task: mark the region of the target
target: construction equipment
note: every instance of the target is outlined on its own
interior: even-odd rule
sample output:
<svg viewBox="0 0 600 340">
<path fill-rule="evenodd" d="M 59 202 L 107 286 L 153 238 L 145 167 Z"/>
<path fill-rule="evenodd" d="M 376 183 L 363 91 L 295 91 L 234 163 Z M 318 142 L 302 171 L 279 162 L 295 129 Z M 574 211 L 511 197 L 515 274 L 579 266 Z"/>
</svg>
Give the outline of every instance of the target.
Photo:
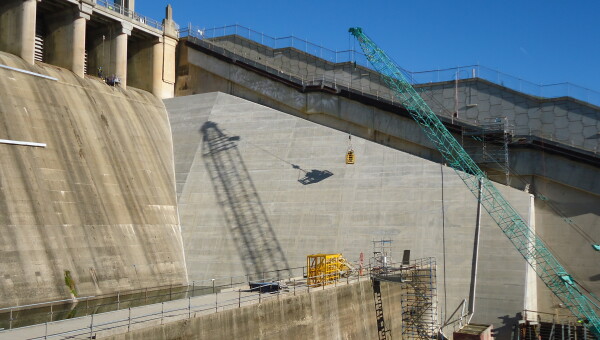
<svg viewBox="0 0 600 340">
<path fill-rule="evenodd" d="M 346 277 L 353 271 L 352 267 L 341 254 L 315 254 L 307 256 L 307 284 L 310 286 L 321 286 L 331 284 L 333 283 L 341 277 Z"/>
<path fill-rule="evenodd" d="M 368 37 L 358 28 L 350 28 L 349 32 L 357 39 L 368 60 L 381 75 L 385 82 L 430 140 L 441 153 L 448 165 L 453 168 L 470 190 L 479 200 L 481 204 L 545 284 L 567 308 L 593 332 L 600 339 L 600 319 L 597 312 L 600 308 L 593 302 L 590 294 L 573 279 L 550 251 L 543 241 L 528 225 L 481 170 L 412 86 L 401 68 L 397 65 Z"/>
<path fill-rule="evenodd" d="M 351 135 L 349 135 L 348 150 L 346 154 L 346 164 L 354 164 L 355 162 L 355 158 L 354 151 L 352 147 L 351 139 Z"/>
</svg>

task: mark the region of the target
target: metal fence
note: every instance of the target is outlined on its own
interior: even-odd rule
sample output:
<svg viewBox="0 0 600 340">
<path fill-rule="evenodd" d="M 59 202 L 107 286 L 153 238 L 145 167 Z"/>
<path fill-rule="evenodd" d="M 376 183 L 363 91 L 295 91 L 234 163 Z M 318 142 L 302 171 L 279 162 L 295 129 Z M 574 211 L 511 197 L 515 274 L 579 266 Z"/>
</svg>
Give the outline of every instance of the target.
<svg viewBox="0 0 600 340">
<path fill-rule="evenodd" d="M 304 64 L 296 63 L 291 68 L 281 62 L 278 52 L 271 50 L 267 50 L 255 44 L 249 44 L 245 37 L 229 36 L 225 38 L 210 38 L 201 31 L 189 26 L 180 32 L 192 43 L 203 47 L 216 53 L 259 69 L 304 87 L 315 86 L 337 92 L 344 90 L 359 94 L 372 99 L 393 105 L 402 106 L 394 94 L 383 82 L 379 74 L 372 70 L 361 66 L 345 65 L 338 67 L 330 65 L 325 65 L 320 69 L 306 65 L 315 62 L 307 59 Z M 454 122 L 459 122 L 467 126 L 479 124 L 463 115 L 455 117 L 451 109 L 444 107 L 428 90 L 428 81 L 434 82 L 447 80 L 458 75 L 461 79 L 468 78 L 478 78 L 479 74 L 486 73 L 490 75 L 496 72 L 476 64 L 459 68 L 421 72 L 412 72 L 413 82 L 423 84 L 415 86 L 425 99 L 435 105 L 439 116 L 443 119 Z M 539 140 L 569 147 L 594 155 L 598 155 L 600 151 L 598 146 L 587 147 L 580 141 L 545 132 L 524 127 L 518 131 L 514 131 L 516 135 L 531 140 Z M 523 82 L 521 88 L 528 87 L 528 83 Z M 306 56 L 296 56 L 306 59 Z"/>
<path fill-rule="evenodd" d="M 403 70 L 412 84 L 423 84 L 461 79 L 469 79 L 480 78 L 511 89 L 541 98 L 570 97 L 600 106 L 600 92 L 567 82 L 552 84 L 538 84 L 480 65 L 470 65 L 450 68 L 414 72 Z M 198 39 L 211 39 L 233 35 L 245 38 L 273 49 L 294 48 L 330 62 L 337 63 L 352 62 L 367 68 L 372 69 L 365 56 L 361 51 L 351 50 L 333 50 L 294 36 L 276 38 L 240 25 L 231 25 L 215 28 L 203 28 L 190 24 L 180 29 L 180 37 L 194 37 Z"/>
<path fill-rule="evenodd" d="M 136 21 L 140 23 L 159 30 L 164 31 L 164 28 L 162 22 L 156 20 L 140 14 L 129 9 L 119 4 L 115 3 L 111 0 L 95 0 L 98 5 L 106 8 L 120 14 L 131 18 Z"/>
<path fill-rule="evenodd" d="M 201 39 L 208 39 L 233 35 L 237 35 L 261 44 L 273 49 L 290 48 L 294 48 L 333 63 L 354 62 L 365 67 L 369 67 L 368 61 L 362 52 L 351 50 L 344 50 L 340 51 L 334 50 L 315 44 L 303 39 L 293 36 L 282 37 L 276 38 L 240 25 L 232 25 L 215 28 L 202 28 L 188 24 L 187 26 L 180 29 L 180 37 L 191 36 Z"/>
<path fill-rule="evenodd" d="M 126 299 L 120 300 L 119 304 L 125 308 L 106 313 L 95 313 L 66 320 L 54 321 L 48 321 L 40 324 L 8 330 L 0 331 L 0 338 L 24 336 L 29 339 L 91 339 L 99 333 L 108 334 L 121 331 L 130 331 L 137 328 L 147 327 L 177 320 L 186 319 L 205 314 L 220 312 L 286 296 L 294 296 L 301 293 L 307 293 L 326 289 L 326 285 L 315 284 L 309 285 L 306 276 L 306 266 L 289 269 L 262 273 L 263 278 L 254 282 L 248 281 L 249 275 L 198 281 L 193 282 L 186 291 L 187 297 L 151 305 L 132 307 L 128 305 L 131 301 Z M 328 285 L 334 287 L 370 279 L 370 269 L 355 264 L 356 270 L 351 274 Z M 269 293 L 259 288 L 250 289 L 250 283 L 275 283 L 281 288 Z M 280 277 L 284 273 L 288 274 L 286 278 Z"/>
<path fill-rule="evenodd" d="M 0 308 L 0 328 L 10 329 L 47 322 L 57 321 L 87 315 L 114 311 L 127 308 L 191 297 L 213 294 L 224 289 L 231 289 L 235 286 L 255 281 L 260 282 L 273 279 L 278 281 L 290 277 L 294 274 L 302 277 L 305 276 L 305 267 L 297 267 L 284 270 L 267 271 L 240 276 L 228 277 L 217 277 L 213 279 L 201 281 L 193 281 L 188 285 L 170 285 L 123 291 L 119 291 L 113 294 L 77 297 L 75 301 L 71 299 L 58 300 L 41 303 L 23 305 Z"/>
</svg>

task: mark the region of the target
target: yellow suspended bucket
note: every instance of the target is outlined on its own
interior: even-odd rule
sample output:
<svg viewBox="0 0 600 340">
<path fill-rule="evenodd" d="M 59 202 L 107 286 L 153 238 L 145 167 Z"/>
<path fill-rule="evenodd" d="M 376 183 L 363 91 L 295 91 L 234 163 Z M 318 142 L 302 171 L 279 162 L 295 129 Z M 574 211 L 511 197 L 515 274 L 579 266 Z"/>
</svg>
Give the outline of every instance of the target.
<svg viewBox="0 0 600 340">
<path fill-rule="evenodd" d="M 354 164 L 355 162 L 355 157 L 354 152 L 353 150 L 349 150 L 346 155 L 346 164 Z"/>
<path fill-rule="evenodd" d="M 353 151 L 351 139 L 351 135 L 349 135 L 348 138 L 348 150 L 346 154 L 346 164 L 354 164 L 355 162 L 355 158 L 354 151 Z"/>
</svg>

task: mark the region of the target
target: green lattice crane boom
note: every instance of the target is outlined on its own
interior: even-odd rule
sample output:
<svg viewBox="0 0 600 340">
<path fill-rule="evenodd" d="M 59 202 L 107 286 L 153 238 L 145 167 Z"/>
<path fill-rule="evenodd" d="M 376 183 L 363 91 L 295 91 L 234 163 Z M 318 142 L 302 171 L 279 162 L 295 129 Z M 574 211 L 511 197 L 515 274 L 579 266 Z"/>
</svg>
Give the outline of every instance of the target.
<svg viewBox="0 0 600 340">
<path fill-rule="evenodd" d="M 587 296 L 550 251 L 541 238 L 530 228 L 526 222 L 510 204 L 447 129 L 409 82 L 400 67 L 395 63 L 368 37 L 364 34 L 361 28 L 350 28 L 350 32 L 358 41 L 368 60 L 381 75 L 396 97 L 408 111 L 430 140 L 441 153 L 448 165 L 452 167 L 496 223 L 545 284 L 570 311 L 580 320 L 600 339 L 600 319 L 597 314 L 598 306 Z"/>
</svg>

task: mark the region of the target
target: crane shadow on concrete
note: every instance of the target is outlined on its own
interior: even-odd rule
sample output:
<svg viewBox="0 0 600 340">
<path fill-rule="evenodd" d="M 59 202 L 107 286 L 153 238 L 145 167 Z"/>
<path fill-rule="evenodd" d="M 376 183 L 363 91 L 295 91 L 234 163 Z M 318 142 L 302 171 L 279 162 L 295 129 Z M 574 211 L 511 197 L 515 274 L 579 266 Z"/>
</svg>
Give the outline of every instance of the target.
<svg viewBox="0 0 600 340">
<path fill-rule="evenodd" d="M 237 145 L 241 137 L 227 135 L 216 123 L 208 121 L 201 127 L 200 132 L 203 137 L 203 155 L 207 171 L 211 179 L 215 193 L 222 210 L 247 275 L 266 272 L 265 277 L 272 278 L 281 275 L 290 275 L 288 262 L 266 213 Z M 256 275 L 258 277 L 249 277 L 250 280 L 260 280 L 262 276 Z"/>
</svg>

